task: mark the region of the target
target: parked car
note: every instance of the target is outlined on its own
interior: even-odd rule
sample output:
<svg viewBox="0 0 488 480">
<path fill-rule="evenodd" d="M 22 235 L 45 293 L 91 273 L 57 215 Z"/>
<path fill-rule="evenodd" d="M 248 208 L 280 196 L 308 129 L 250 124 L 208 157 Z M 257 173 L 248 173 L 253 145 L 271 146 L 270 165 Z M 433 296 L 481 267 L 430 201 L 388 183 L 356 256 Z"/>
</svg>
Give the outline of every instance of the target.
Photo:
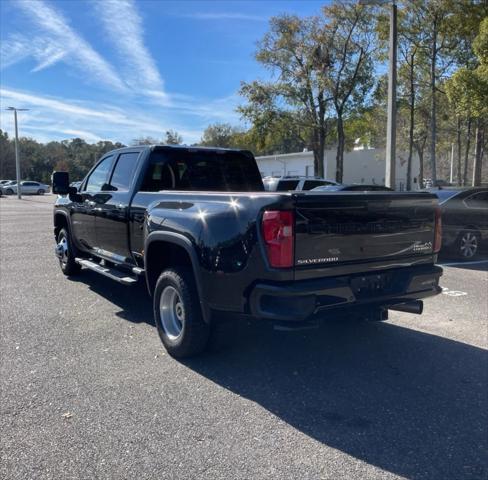
<svg viewBox="0 0 488 480">
<path fill-rule="evenodd" d="M 49 192 L 50 186 L 39 182 L 31 181 L 20 181 L 21 189 L 21 194 L 32 194 L 43 195 L 47 192 Z M 13 181 L 1 187 L 5 195 L 12 195 L 17 193 L 17 182 Z"/>
<path fill-rule="evenodd" d="M 283 176 L 281 177 L 264 177 L 263 182 L 265 190 L 270 191 L 293 191 L 291 190 L 299 191 L 310 190 L 316 187 L 326 185 L 338 185 L 334 181 L 318 177 L 296 176 Z"/>
<path fill-rule="evenodd" d="M 17 182 L 13 180 L 9 180 L 4 183 L 0 185 L 0 191 L 1 191 L 3 195 L 12 194 L 14 191 L 11 187 L 16 185 L 18 183 Z M 7 188 L 9 191 L 9 193 L 7 193 Z"/>
<path fill-rule="evenodd" d="M 0 180 L 0 195 L 2 195 L 4 194 L 2 186 L 3 187 L 5 185 L 9 184 L 12 180 Z"/>
<path fill-rule="evenodd" d="M 334 185 L 320 186 L 315 188 L 311 191 L 331 192 L 335 192 L 346 191 L 350 192 L 355 191 L 395 191 L 390 188 L 383 185 L 376 185 L 356 184 L 344 185 L 338 184 Z"/>
<path fill-rule="evenodd" d="M 439 199 L 442 215 L 442 226 L 443 230 L 442 249 L 448 253 L 453 253 L 462 260 L 473 260 L 480 252 L 480 248 L 488 239 L 488 187 L 469 188 L 451 187 L 453 188 L 430 189 Z"/>
<path fill-rule="evenodd" d="M 136 146 L 108 152 L 90 171 L 78 191 L 70 185 L 67 172 L 54 172 L 53 192 L 58 194 L 54 207 L 55 252 L 65 275 L 77 275 L 83 267 L 126 285 L 134 285 L 139 277 L 144 278 L 153 300 L 154 319 L 161 339 L 170 354 L 176 357 L 186 357 L 204 350 L 222 312 L 228 321 L 235 315 L 252 317 L 279 323 L 282 328 L 303 328 L 321 312 L 329 316 L 344 315 L 373 320 L 385 320 L 390 309 L 420 314 L 422 310 L 422 299 L 438 294 L 441 290 L 438 284 L 442 269 L 435 264 L 440 243 L 440 227 L 436 196 L 427 192 L 403 193 L 399 192 L 375 193 L 365 196 L 344 193 L 266 192 L 254 157 L 249 151 L 178 146 Z"/>
</svg>

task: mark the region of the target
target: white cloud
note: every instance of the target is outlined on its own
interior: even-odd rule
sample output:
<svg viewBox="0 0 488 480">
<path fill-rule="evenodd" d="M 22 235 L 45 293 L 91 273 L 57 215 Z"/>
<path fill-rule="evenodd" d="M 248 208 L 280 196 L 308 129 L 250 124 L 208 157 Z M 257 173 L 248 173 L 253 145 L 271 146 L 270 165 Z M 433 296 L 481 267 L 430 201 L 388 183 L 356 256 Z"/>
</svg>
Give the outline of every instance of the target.
<svg viewBox="0 0 488 480">
<path fill-rule="evenodd" d="M 38 64 L 33 68 L 32 72 L 38 72 L 62 60 L 68 52 L 59 44 L 57 44 L 50 39 L 37 36 L 29 38 L 20 34 L 16 34 L 2 42 L 1 47 L 1 63 L 0 68 L 4 69 L 31 56 L 37 60 Z"/>
<path fill-rule="evenodd" d="M 81 138 L 87 141 L 88 142 L 93 142 L 95 143 L 103 140 L 105 140 L 100 137 L 94 133 L 82 130 L 64 129 L 65 130 L 60 130 L 61 133 L 64 133 L 70 136 L 70 137 Z"/>
<path fill-rule="evenodd" d="M 89 43 L 73 30 L 61 13 L 42 0 L 31 1 L 27 0 L 21 0 L 15 3 L 43 33 L 42 40 L 36 40 L 33 44 L 18 42 L 14 46 L 19 50 L 27 50 L 27 55 L 39 56 L 39 47 L 36 42 L 43 42 L 50 47 L 45 50 L 35 71 L 44 68 L 62 59 L 68 63 L 73 65 L 82 71 L 85 77 L 93 79 L 114 89 L 122 91 L 128 87 L 120 78 L 113 67 L 99 54 L 93 49 Z M 7 53 L 12 62 L 13 57 Z M 38 38 L 37 34 L 34 38 Z"/>
<path fill-rule="evenodd" d="M 134 87 L 155 91 L 162 95 L 163 82 L 161 78 L 155 62 L 144 42 L 144 32 L 141 18 L 132 0 L 97 0 L 95 4 L 97 13 L 105 28 L 105 32 L 114 44 L 122 60 L 126 65 L 124 69 L 129 84 Z"/>
<path fill-rule="evenodd" d="M 16 35 L 8 39 L 2 40 L 0 48 L 0 54 L 1 60 L 0 67 L 3 69 L 8 67 L 20 61 L 33 54 L 33 50 L 24 36 Z"/>
<path fill-rule="evenodd" d="M 53 140 L 63 139 L 67 137 L 78 136 L 90 142 L 95 142 L 101 139 L 116 141 L 128 144 L 132 139 L 147 136 L 152 136 L 159 139 L 163 137 L 166 130 L 175 129 L 182 135 L 185 142 L 194 143 L 201 137 L 202 128 L 189 129 L 186 122 L 182 124 L 162 118 L 157 112 L 136 106 L 128 107 L 123 110 L 113 105 L 101 104 L 49 97 L 15 90 L 8 88 L 2 88 L 0 92 L 2 106 L 14 105 L 19 108 L 29 108 L 29 112 L 23 112 L 19 119 L 20 134 L 30 136 L 44 142 L 47 137 Z M 12 133 L 12 113 L 1 109 L 0 114 L 0 122 L 4 130 Z"/>
<path fill-rule="evenodd" d="M 76 103 L 69 103 L 48 97 L 29 94 L 9 89 L 2 88 L 0 91 L 0 96 L 4 99 L 2 103 L 6 103 L 5 98 L 20 107 L 31 106 L 45 108 L 61 113 L 84 117 L 94 117 L 116 123 L 125 122 L 125 117 L 120 113 L 115 111 L 109 112 L 98 109 L 88 108 Z"/>
<path fill-rule="evenodd" d="M 24 106 L 44 114 L 29 113 L 29 121 L 26 125 L 33 133 L 36 127 L 41 131 L 49 131 L 55 133 L 83 132 L 92 137 L 114 139 L 126 142 L 138 136 L 152 135 L 160 138 L 166 129 L 176 129 L 184 136 L 184 140 L 189 143 L 197 141 L 202 131 L 209 123 L 218 122 L 238 123 L 239 118 L 235 110 L 240 98 L 235 95 L 214 99 L 200 98 L 177 93 L 164 92 L 163 82 L 154 60 L 144 43 L 144 32 L 141 18 L 133 0 L 94 0 L 95 9 L 105 28 L 105 33 L 111 38 L 118 52 L 126 74 L 123 81 L 109 64 L 82 38 L 71 27 L 63 15 L 43 0 L 31 1 L 21 0 L 16 3 L 37 28 L 32 29 L 29 36 L 18 34 L 11 35 L 2 45 L 2 64 L 4 68 L 29 56 L 36 59 L 37 64 L 32 71 L 37 72 L 61 61 L 76 67 L 83 76 L 105 84 L 112 90 L 120 90 L 123 95 L 118 95 L 106 105 L 93 102 L 62 99 L 4 88 L 0 94 L 15 106 Z M 239 13 L 197 14 L 196 16 L 213 16 L 239 18 Z M 2 114 L 3 119 L 9 120 Z"/>
</svg>

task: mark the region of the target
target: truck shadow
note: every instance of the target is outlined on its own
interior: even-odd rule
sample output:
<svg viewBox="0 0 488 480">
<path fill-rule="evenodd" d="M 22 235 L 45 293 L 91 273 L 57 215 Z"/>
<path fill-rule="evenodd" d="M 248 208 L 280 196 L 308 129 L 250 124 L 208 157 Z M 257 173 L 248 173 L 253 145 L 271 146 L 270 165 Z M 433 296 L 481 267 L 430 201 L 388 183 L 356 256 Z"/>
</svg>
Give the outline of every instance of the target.
<svg viewBox="0 0 488 480">
<path fill-rule="evenodd" d="M 344 322 L 326 324 L 318 331 L 312 331 L 306 334 L 274 332 L 254 326 L 239 335 L 240 340 L 224 352 L 186 361 L 188 367 L 221 386 L 258 404 L 282 420 L 315 440 L 382 469 L 410 479 L 482 479 L 488 474 L 487 456 L 488 404 L 487 378 L 488 374 L 488 353 L 479 348 L 386 323 L 376 324 Z"/>
<path fill-rule="evenodd" d="M 299 431 L 324 444 L 384 470 L 414 480 L 441 479 L 485 479 L 488 473 L 487 449 L 488 445 L 488 352 L 480 348 L 388 323 L 364 323 L 348 321 L 324 323 L 320 329 L 307 332 L 276 332 L 258 322 L 247 323 L 241 321 L 231 326 L 233 331 L 227 346 L 222 350 L 182 362 L 190 369 L 234 393 L 253 401 Z M 121 309 L 118 316 L 134 323 L 144 322 L 153 325 L 151 302 L 143 284 L 128 288 L 109 281 L 92 272 L 86 272 L 77 280 L 87 284 L 92 290 L 110 300 Z M 412 325 L 422 320 L 412 316 Z"/>
<path fill-rule="evenodd" d="M 109 300 L 121 309 L 115 314 L 121 318 L 133 323 L 147 323 L 154 326 L 152 307 L 152 300 L 148 293 L 144 282 L 141 281 L 136 284 L 129 287 L 117 283 L 89 270 L 83 270 L 83 273 L 79 276 L 69 278 L 70 281 L 81 282 L 87 285 L 92 291 Z"/>
</svg>

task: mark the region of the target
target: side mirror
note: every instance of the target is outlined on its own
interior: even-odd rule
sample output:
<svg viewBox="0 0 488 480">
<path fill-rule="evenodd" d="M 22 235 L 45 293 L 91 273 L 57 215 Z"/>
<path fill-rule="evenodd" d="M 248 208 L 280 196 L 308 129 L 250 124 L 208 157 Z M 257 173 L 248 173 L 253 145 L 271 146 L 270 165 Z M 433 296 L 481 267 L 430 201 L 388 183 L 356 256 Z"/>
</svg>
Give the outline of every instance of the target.
<svg viewBox="0 0 488 480">
<path fill-rule="evenodd" d="M 52 192 L 59 195 L 67 195 L 69 192 L 70 194 L 69 176 L 68 172 L 58 172 L 54 171 L 52 175 Z"/>
<path fill-rule="evenodd" d="M 104 183 L 101 188 L 101 191 L 117 191 L 117 188 L 107 183 Z"/>
</svg>

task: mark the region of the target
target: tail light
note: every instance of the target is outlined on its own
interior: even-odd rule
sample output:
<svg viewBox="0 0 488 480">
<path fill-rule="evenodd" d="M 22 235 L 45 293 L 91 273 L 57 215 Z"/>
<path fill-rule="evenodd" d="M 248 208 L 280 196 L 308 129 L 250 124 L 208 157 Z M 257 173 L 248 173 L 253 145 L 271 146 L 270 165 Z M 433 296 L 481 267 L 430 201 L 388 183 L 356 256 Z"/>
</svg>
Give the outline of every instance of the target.
<svg viewBox="0 0 488 480">
<path fill-rule="evenodd" d="M 441 209 L 440 207 L 436 207 L 435 212 L 435 230 L 434 243 L 434 247 L 433 249 L 434 253 L 438 253 L 440 251 L 442 242 L 442 228 Z"/>
<path fill-rule="evenodd" d="M 294 215 L 293 211 L 265 211 L 263 215 L 262 224 L 262 229 L 268 260 L 271 266 L 277 268 L 293 267 L 294 253 Z"/>
</svg>

